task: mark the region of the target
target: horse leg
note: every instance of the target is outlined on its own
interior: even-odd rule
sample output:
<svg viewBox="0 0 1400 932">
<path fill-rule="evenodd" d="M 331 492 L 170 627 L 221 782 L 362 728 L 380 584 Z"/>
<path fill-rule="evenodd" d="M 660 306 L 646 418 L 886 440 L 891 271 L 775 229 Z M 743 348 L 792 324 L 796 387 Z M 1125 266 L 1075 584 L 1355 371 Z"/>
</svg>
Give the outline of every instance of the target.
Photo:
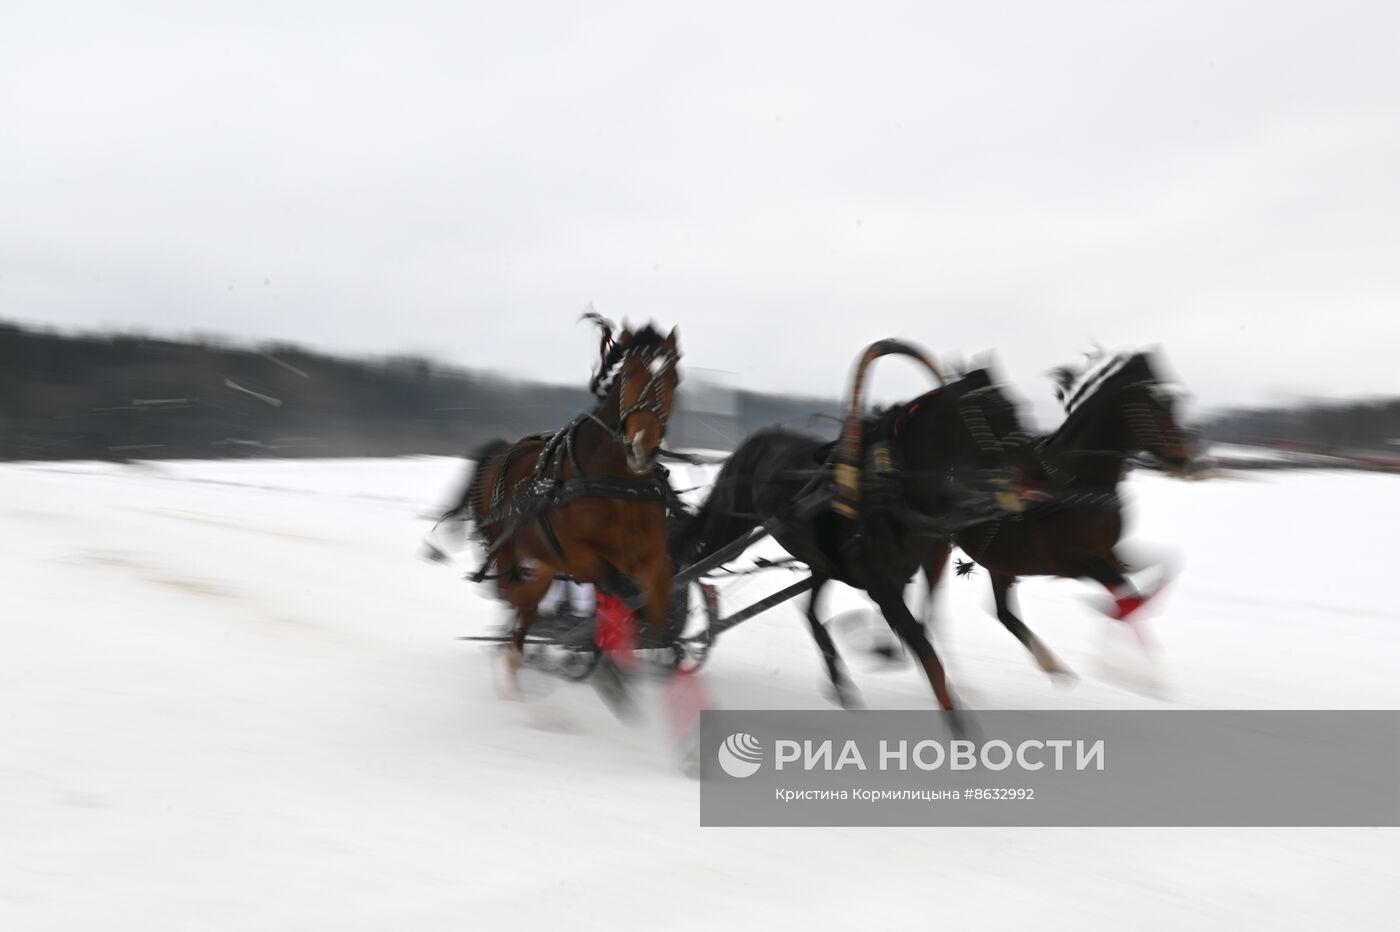
<svg viewBox="0 0 1400 932">
<path fill-rule="evenodd" d="M 636 665 L 637 632 L 635 622 L 638 612 L 646 603 L 645 592 L 636 579 L 623 573 L 606 560 L 599 559 L 595 572 L 595 611 L 594 644 L 604 654 L 590 678 L 590 682 L 614 715 L 626 722 L 636 717 L 636 707 L 627 675 Z"/>
<path fill-rule="evenodd" d="M 1013 596 L 1011 589 L 1016 580 L 1015 576 L 989 570 L 994 598 L 997 618 L 1003 625 L 1032 655 L 1042 670 L 1053 677 L 1062 677 L 1072 680 L 1077 678 L 1018 616 L 1012 604 Z M 951 552 L 950 546 L 925 562 L 924 569 L 929 588 L 928 598 L 931 603 Z"/>
<path fill-rule="evenodd" d="M 995 602 L 997 618 L 1003 625 L 1032 655 L 1042 670 L 1053 677 L 1073 680 L 1077 678 L 1018 616 L 1013 605 L 1014 594 L 1011 590 L 1017 577 L 1000 573 L 991 573 L 991 583 Z"/>
<path fill-rule="evenodd" d="M 686 664 L 686 654 L 680 638 L 683 634 L 685 617 L 678 618 L 676 626 L 672 624 L 671 614 L 674 574 L 669 557 L 662 556 L 640 570 L 637 577 L 650 630 L 653 634 L 669 640 L 674 655 L 675 665 L 662 690 L 671 741 L 684 773 L 698 777 L 700 768 L 699 741 L 701 713 L 712 704 L 697 667 Z"/>
<path fill-rule="evenodd" d="M 524 659 L 524 646 L 530 629 L 537 616 L 537 606 L 553 583 L 553 573 L 544 567 L 537 572 L 513 581 L 508 575 L 502 579 L 502 593 L 515 610 L 515 625 L 512 631 L 511 642 L 506 651 L 505 659 L 509 690 L 513 696 L 520 697 L 518 674 Z"/>
<path fill-rule="evenodd" d="M 952 551 L 952 545 L 948 544 L 937 549 L 928 557 L 923 560 L 922 567 L 925 576 L 927 588 L 924 616 L 921 620 L 921 625 L 928 635 L 933 616 L 933 606 L 937 587 L 940 583 Z"/>
<path fill-rule="evenodd" d="M 829 580 L 813 574 L 814 582 L 807 605 L 806 616 L 812 636 L 822 653 L 827 669 L 829 680 L 836 699 L 843 709 L 851 710 L 861 707 L 859 695 L 845 670 L 844 665 L 834 642 L 818 614 L 820 596 L 823 588 Z"/>
<path fill-rule="evenodd" d="M 903 586 L 885 579 L 871 585 L 868 592 L 880 608 L 890 626 L 919 659 L 941 709 L 951 713 L 957 710 L 947 683 L 945 671 L 931 643 L 919 622 L 909 610 L 903 599 Z M 953 726 L 955 731 L 964 731 L 960 721 L 954 717 Z"/>
<path fill-rule="evenodd" d="M 644 581 L 623 572 L 606 560 L 600 560 L 596 575 L 599 581 L 596 592 L 597 625 L 595 631 L 595 640 L 616 664 L 623 669 L 630 668 L 634 662 L 633 652 L 637 645 L 636 619 L 645 612 L 649 624 L 653 624 L 652 588 L 656 585 L 649 580 Z M 665 621 L 665 614 L 663 609 L 663 626 Z"/>
<path fill-rule="evenodd" d="M 1148 600 L 1124 574 L 1120 568 L 1122 564 L 1111 554 L 1107 558 L 1100 556 L 1087 556 L 1081 562 L 1081 576 L 1092 579 L 1105 587 L 1114 603 L 1113 609 L 1109 614 L 1117 620 L 1124 621 L 1140 609 Z"/>
<path fill-rule="evenodd" d="M 638 576 L 647 622 L 653 634 L 662 637 L 678 637 L 681 632 L 671 632 L 670 612 L 673 584 L 673 569 L 669 558 L 664 557 L 656 559 L 641 571 Z"/>
<path fill-rule="evenodd" d="M 1109 558 L 1094 556 L 1085 558 L 1081 575 L 1097 581 L 1106 588 L 1113 601 L 1113 608 L 1106 613 L 1113 619 L 1127 623 L 1145 651 L 1152 653 L 1156 648 L 1146 626 L 1133 617 L 1147 602 L 1152 595 L 1144 596 L 1124 574 L 1119 568 L 1120 564 L 1110 554 Z"/>
<path fill-rule="evenodd" d="M 520 611 L 517 601 L 517 589 L 529 579 L 517 564 L 515 547 L 511 543 L 507 543 L 499 550 L 494 559 L 487 567 L 493 569 L 496 575 L 495 584 L 497 597 L 511 606 L 513 614 L 510 645 L 507 649 L 507 668 L 513 673 L 518 667 L 518 656 L 522 651 L 525 635 L 522 629 Z"/>
<path fill-rule="evenodd" d="M 1117 550 L 1109 550 L 1106 560 L 1112 568 L 1125 577 L 1131 570 L 1149 568 L 1155 571 L 1155 575 L 1148 579 L 1134 583 L 1144 604 L 1153 600 L 1172 582 L 1179 568 L 1173 555 L 1150 557 L 1146 554 L 1139 554 L 1132 567 L 1122 560 Z"/>
</svg>

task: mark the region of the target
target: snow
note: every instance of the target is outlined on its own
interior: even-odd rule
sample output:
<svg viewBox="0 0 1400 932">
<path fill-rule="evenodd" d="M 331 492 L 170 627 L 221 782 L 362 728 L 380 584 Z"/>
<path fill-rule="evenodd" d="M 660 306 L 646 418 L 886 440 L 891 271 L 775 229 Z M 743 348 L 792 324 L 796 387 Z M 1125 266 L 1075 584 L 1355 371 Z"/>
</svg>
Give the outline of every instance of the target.
<svg viewBox="0 0 1400 932">
<path fill-rule="evenodd" d="M 528 704 L 496 696 L 490 651 L 455 638 L 498 625 L 501 609 L 452 569 L 417 558 L 426 519 L 459 485 L 463 465 L 452 459 L 21 464 L 0 467 L 5 646 L 0 661 L 0 929 L 674 929 L 878 927 L 1394 928 L 1398 830 L 1198 829 L 700 830 L 697 785 L 679 775 L 655 720 L 633 729 L 614 722 L 587 686 L 566 685 Z M 1314 471 L 1185 483 L 1145 475 L 1130 482 L 1139 540 L 1184 562 L 1154 624 L 1164 654 L 1150 677 L 1127 647 L 1108 638 L 1083 583 L 1028 580 L 1019 591 L 1024 618 L 1084 679 L 1072 689 L 1053 685 L 987 612 L 986 574 L 946 581 L 939 605 L 939 643 L 962 701 L 973 708 L 1400 708 L 1400 619 L 1389 601 L 1390 529 L 1400 487 L 1392 476 Z M 706 674 L 715 701 L 727 707 L 823 708 L 821 663 L 794 606 L 784 606 L 725 635 Z M 927 685 L 911 670 L 875 673 L 852 661 L 871 708 L 931 708 Z M 795 578 L 779 572 L 730 585 L 725 606 L 736 607 Z M 828 614 L 865 604 L 847 591 L 833 596 Z"/>
<path fill-rule="evenodd" d="M 1212 444 L 1209 450 L 1210 455 L 1214 457 L 1243 463 L 1274 464 L 1286 464 L 1298 457 L 1293 452 L 1271 447 L 1236 444 Z"/>
</svg>

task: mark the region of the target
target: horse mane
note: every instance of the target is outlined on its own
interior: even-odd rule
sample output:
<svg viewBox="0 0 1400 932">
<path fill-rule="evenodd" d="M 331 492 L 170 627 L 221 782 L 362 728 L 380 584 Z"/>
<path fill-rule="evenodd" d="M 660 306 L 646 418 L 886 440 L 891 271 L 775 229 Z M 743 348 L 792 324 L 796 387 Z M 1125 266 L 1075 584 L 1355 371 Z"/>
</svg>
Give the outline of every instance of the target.
<svg viewBox="0 0 1400 932">
<path fill-rule="evenodd" d="M 602 333 L 600 341 L 599 361 L 590 380 L 589 389 L 597 397 L 604 397 L 611 388 L 619 365 L 628 354 L 634 351 L 662 345 L 666 338 L 650 323 L 631 333 L 632 338 L 630 344 L 624 345 L 615 338 L 613 323 L 595 312 L 589 311 L 581 319 L 589 319 L 599 326 Z"/>
<path fill-rule="evenodd" d="M 995 384 L 990 369 L 986 366 L 980 365 L 960 372 L 946 384 L 936 386 L 911 399 L 886 405 L 876 405 L 863 417 L 863 430 L 870 435 L 910 416 L 921 406 L 941 393 L 952 392 L 960 394 Z"/>
<path fill-rule="evenodd" d="M 1086 355 L 1085 362 L 1077 366 L 1065 365 L 1052 370 L 1049 375 L 1056 386 L 1055 393 L 1067 415 L 1072 413 L 1114 375 L 1140 354 L 1129 350 L 1110 352 L 1096 345 L 1094 350 Z"/>
<path fill-rule="evenodd" d="M 1051 441 L 1068 437 L 1088 422 L 1101 407 L 1095 400 L 1105 395 L 1104 389 L 1123 381 L 1123 372 L 1131 370 L 1132 376 L 1156 378 L 1146 352 L 1131 349 L 1110 353 L 1100 349 L 1087 355 L 1086 363 L 1078 367 L 1064 366 L 1049 373 L 1057 385 L 1056 394 L 1066 411 L 1066 419 L 1045 438 Z"/>
</svg>

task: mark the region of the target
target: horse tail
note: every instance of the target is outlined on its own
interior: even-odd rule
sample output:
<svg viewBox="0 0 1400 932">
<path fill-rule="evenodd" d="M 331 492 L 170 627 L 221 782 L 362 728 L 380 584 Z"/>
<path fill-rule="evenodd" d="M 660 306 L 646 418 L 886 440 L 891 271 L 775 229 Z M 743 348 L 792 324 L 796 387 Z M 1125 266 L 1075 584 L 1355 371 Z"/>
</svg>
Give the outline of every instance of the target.
<svg viewBox="0 0 1400 932">
<path fill-rule="evenodd" d="M 490 460 L 497 457 L 511 447 L 507 441 L 498 438 L 487 442 L 474 453 L 472 463 L 468 468 L 467 479 L 459 500 L 448 514 L 454 517 L 459 517 L 470 511 L 472 500 L 476 494 L 481 480 L 484 475 L 484 468 Z"/>
<path fill-rule="evenodd" d="M 741 446 L 726 462 L 718 474 L 706 499 L 693 514 L 672 519 L 674 530 L 669 536 L 669 550 L 678 568 L 705 558 L 745 534 L 760 523 L 752 503 L 752 465 L 745 446 Z"/>
<path fill-rule="evenodd" d="M 473 499 L 477 496 L 479 484 L 485 473 L 484 468 L 489 460 L 498 456 L 511 447 L 508 442 L 500 438 L 491 440 L 475 451 L 468 465 L 465 483 L 451 507 L 441 515 L 430 534 L 430 538 L 445 524 L 449 530 L 451 547 L 460 549 L 466 523 L 471 517 Z M 436 560 L 444 559 L 446 554 L 430 540 L 426 543 L 428 558 Z"/>
</svg>

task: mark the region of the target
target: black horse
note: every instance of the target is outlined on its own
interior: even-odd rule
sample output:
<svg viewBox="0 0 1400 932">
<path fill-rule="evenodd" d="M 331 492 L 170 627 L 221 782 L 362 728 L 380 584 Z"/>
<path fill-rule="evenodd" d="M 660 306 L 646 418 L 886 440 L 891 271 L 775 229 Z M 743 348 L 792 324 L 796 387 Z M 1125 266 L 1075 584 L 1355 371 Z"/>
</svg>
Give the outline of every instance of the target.
<svg viewBox="0 0 1400 932">
<path fill-rule="evenodd" d="M 1186 473 L 1192 460 L 1192 444 L 1174 416 L 1174 391 L 1159 379 L 1150 353 L 1099 354 L 1080 369 L 1062 368 L 1053 373 L 1067 417 L 1059 428 L 1034 446 L 1039 481 L 1048 497 L 1019 514 L 1001 516 L 963 528 L 954 536 L 958 547 L 990 573 L 998 620 L 1030 651 L 1042 669 L 1055 676 L 1072 674 L 1017 615 L 1011 603 L 1011 588 L 1021 576 L 1088 578 L 1105 586 L 1113 600 L 1112 616 L 1125 621 L 1153 595 L 1139 592 L 1125 576 L 1126 567 L 1114 551 L 1122 531 L 1122 506 L 1117 490 L 1131 457 L 1146 451 L 1173 473 Z M 926 570 L 931 597 L 946 564 L 947 552 Z"/>
<path fill-rule="evenodd" d="M 983 369 L 865 420 L 860 510 L 852 520 L 828 506 L 833 443 L 776 427 L 751 435 L 724 464 L 704 505 L 674 533 L 670 546 L 678 566 L 702 561 L 763 523 L 791 555 L 811 567 L 814 584 L 806 613 L 811 631 L 823 654 L 838 702 L 850 709 L 857 701 L 835 646 L 817 614 L 821 589 L 831 579 L 868 592 L 894 631 L 918 655 L 941 709 L 956 708 L 941 664 L 922 627 L 903 601 L 904 586 L 919 569 L 942 564 L 953 532 L 1013 504 L 1012 484 L 1025 464 L 1026 439 L 1012 405 Z"/>
</svg>

